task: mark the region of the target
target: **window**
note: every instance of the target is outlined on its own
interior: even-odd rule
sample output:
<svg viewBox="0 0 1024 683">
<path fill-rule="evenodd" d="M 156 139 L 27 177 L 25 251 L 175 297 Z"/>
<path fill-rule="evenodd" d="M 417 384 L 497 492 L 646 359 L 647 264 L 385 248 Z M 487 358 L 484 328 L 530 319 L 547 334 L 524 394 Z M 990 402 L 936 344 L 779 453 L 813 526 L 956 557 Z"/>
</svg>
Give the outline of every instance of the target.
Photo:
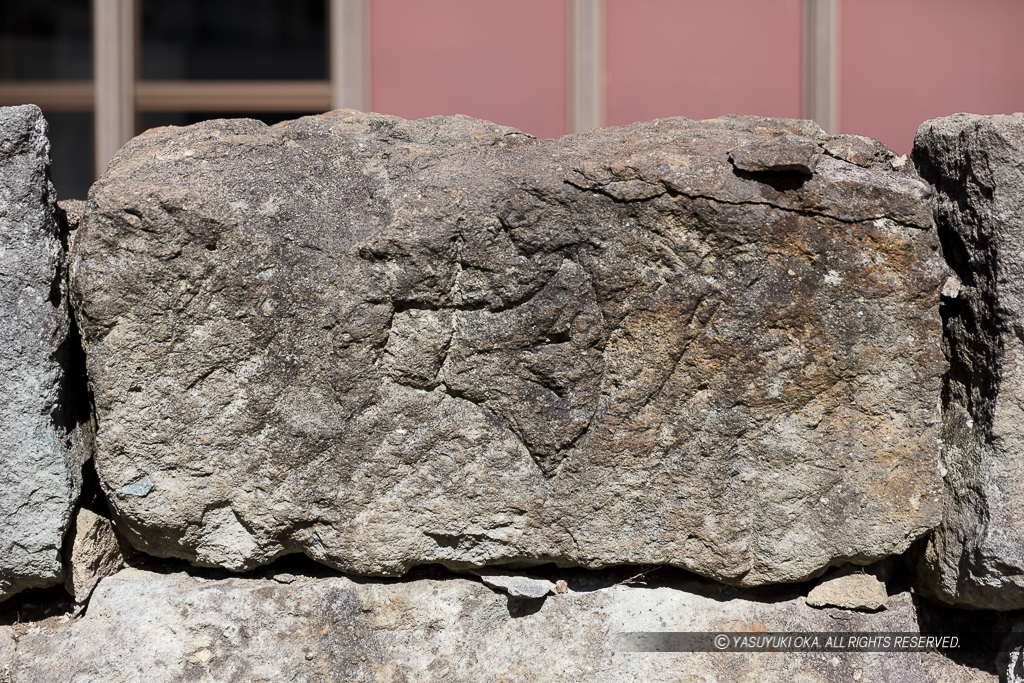
<svg viewBox="0 0 1024 683">
<path fill-rule="evenodd" d="M 185 125 L 209 118 L 247 116 L 271 123 L 331 109 L 332 91 L 328 76 L 331 66 L 327 23 L 332 11 L 343 13 L 333 21 L 339 35 L 345 35 L 345 20 L 359 19 L 358 0 L 40 0 L 5 0 L 0 10 L 0 106 L 34 102 L 42 108 L 50 124 L 52 175 L 60 197 L 84 198 L 90 184 L 121 145 L 139 131 L 158 125 Z"/>
<path fill-rule="evenodd" d="M 0 104 L 7 105 L 34 102 L 44 109 L 50 127 L 52 178 L 62 197 L 83 197 L 93 178 L 91 160 L 93 156 L 92 73 L 92 37 L 89 0 L 32 0 L 28 2 L 5 0 L 0 16 Z"/>
<path fill-rule="evenodd" d="M 814 118 L 827 129 L 876 135 L 899 152 L 909 151 L 914 129 L 924 119 L 967 110 L 991 113 L 1024 109 L 1021 46 L 1012 33 L 1024 18 L 1024 3 L 1006 0 L 899 0 L 598 0 L 4 0 L 0 5 L 0 105 L 39 103 L 50 122 L 54 181 L 61 197 L 81 197 L 118 148 L 134 134 L 155 125 L 184 125 L 216 116 L 250 116 L 269 123 L 345 106 L 412 117 L 462 113 L 517 127 L 541 137 L 662 116 L 703 117 L 733 112 Z"/>
</svg>

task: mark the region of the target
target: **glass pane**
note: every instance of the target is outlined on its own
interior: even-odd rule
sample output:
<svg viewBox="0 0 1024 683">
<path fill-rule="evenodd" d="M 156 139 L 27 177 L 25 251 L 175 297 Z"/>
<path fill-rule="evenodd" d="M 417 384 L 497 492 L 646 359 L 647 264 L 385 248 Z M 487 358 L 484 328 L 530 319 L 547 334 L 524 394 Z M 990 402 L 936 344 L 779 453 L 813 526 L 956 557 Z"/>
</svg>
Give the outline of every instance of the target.
<svg viewBox="0 0 1024 683">
<path fill-rule="evenodd" d="M 87 80 L 91 78 L 90 0 L 1 0 L 0 5 L 0 80 L 47 80 L 52 79 Z"/>
<path fill-rule="evenodd" d="M 56 191 L 58 200 L 69 199 L 85 199 L 93 178 L 93 114 L 89 112 L 51 111 L 43 112 L 49 124 L 49 137 L 51 144 L 51 179 Z"/>
<path fill-rule="evenodd" d="M 326 0 L 221 0 L 215 3 L 204 0 L 142 0 L 142 35 L 141 74 L 143 79 L 306 79 L 321 80 L 327 78 Z"/>
</svg>

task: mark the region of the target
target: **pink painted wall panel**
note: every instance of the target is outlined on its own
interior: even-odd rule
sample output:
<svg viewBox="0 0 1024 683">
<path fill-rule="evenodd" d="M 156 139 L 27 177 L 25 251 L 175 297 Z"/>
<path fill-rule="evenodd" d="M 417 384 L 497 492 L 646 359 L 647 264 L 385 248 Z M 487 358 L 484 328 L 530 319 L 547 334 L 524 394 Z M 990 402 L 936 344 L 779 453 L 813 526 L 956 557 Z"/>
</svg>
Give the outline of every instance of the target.
<svg viewBox="0 0 1024 683">
<path fill-rule="evenodd" d="M 845 0 L 841 6 L 840 130 L 878 138 L 900 153 L 910 152 L 916 128 L 925 120 L 962 111 L 984 114 L 1024 112 L 1024 0 Z"/>
<path fill-rule="evenodd" d="M 802 68 L 801 64 L 802 0 L 606 0 L 607 62 L 606 118 L 609 125 L 620 125 L 642 120 L 679 115 L 699 119 L 734 113 L 798 117 L 801 110 Z"/>
<path fill-rule="evenodd" d="M 539 137 L 555 137 L 566 133 L 567 115 L 566 77 L 567 65 L 567 8 L 564 0 L 371 0 L 371 109 L 412 119 L 441 114 L 466 114 L 513 126 Z"/>
</svg>

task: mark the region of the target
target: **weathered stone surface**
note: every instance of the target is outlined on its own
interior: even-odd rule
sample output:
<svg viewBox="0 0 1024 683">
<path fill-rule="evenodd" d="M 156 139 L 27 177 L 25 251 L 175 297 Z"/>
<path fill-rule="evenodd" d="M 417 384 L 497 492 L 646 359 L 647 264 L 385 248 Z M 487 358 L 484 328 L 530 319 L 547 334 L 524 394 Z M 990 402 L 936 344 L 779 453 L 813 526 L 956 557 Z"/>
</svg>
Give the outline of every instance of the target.
<svg viewBox="0 0 1024 683">
<path fill-rule="evenodd" d="M 465 116 L 416 121 L 345 111 L 271 127 L 246 119 L 153 130 L 128 143 L 93 190 L 72 258 L 72 279 L 98 417 L 97 468 L 122 533 L 144 552 L 239 570 L 297 551 L 350 573 L 392 575 L 431 561 L 457 568 L 546 562 L 594 567 L 623 563 L 671 564 L 738 585 L 796 581 L 842 562 L 866 563 L 904 550 L 938 520 L 937 395 L 945 363 L 940 350 L 939 290 L 946 277 L 932 223 L 928 186 L 889 153 L 857 166 L 820 151 L 812 175 L 788 169 L 813 146 L 837 142 L 809 122 L 736 117 L 703 122 L 671 119 L 544 141 Z M 742 148 L 746 166 L 787 170 L 743 171 L 729 160 Z"/>
<path fill-rule="evenodd" d="M 556 592 L 556 584 L 548 580 L 489 569 L 476 569 L 473 573 L 480 577 L 484 584 L 490 587 L 503 592 L 513 597 L 537 599 Z"/>
<path fill-rule="evenodd" d="M 996 660 L 996 669 L 1000 676 L 1001 683 L 1024 683 L 1024 623 L 1017 622 L 1012 627 L 1003 642 Z"/>
<path fill-rule="evenodd" d="M 1024 465 L 1019 457 L 1024 448 L 1024 244 L 1024 113 L 1011 116 L 979 116 L 962 114 L 926 122 L 918 129 L 913 156 L 923 175 L 938 188 L 936 220 L 946 257 L 959 279 L 947 287 L 945 341 L 950 363 L 949 379 L 943 395 L 944 411 L 942 464 L 946 490 L 942 524 L 929 543 L 922 569 L 923 586 L 941 600 L 958 605 L 1006 610 L 1024 608 Z"/>
<path fill-rule="evenodd" d="M 613 651 L 616 634 L 628 631 L 787 631 L 814 632 L 917 631 L 917 615 L 909 593 L 894 594 L 890 610 L 873 614 L 843 613 L 843 621 L 829 611 L 809 608 L 798 594 L 760 603 L 736 591 L 694 582 L 647 588 L 592 583 L 570 577 L 571 592 L 547 598 L 525 609 L 473 580 L 459 579 L 394 582 L 353 581 L 345 578 L 298 579 L 287 586 L 265 579 L 200 580 L 181 574 L 152 574 L 130 568 L 100 582 L 84 616 L 64 627 L 35 628 L 19 638 L 13 669 L 17 683 L 64 681 L 268 681 L 598 681 L 773 681 L 881 683 L 995 681 L 997 677 L 958 664 L 935 653 L 642 653 Z"/>
<path fill-rule="evenodd" d="M 818 160 L 823 154 L 824 150 L 817 140 L 795 138 L 783 144 L 770 136 L 744 143 L 729 151 L 729 157 L 735 168 L 748 172 L 785 171 L 793 171 L 809 176 L 813 174 Z"/>
<path fill-rule="evenodd" d="M 124 558 L 116 532 L 109 520 L 83 508 L 78 510 L 68 536 L 68 541 L 65 548 L 65 562 L 66 570 L 65 589 L 80 603 L 85 601 L 99 580 L 116 572 L 123 566 Z"/>
<path fill-rule="evenodd" d="M 0 626 L 0 683 L 12 683 L 12 668 L 15 662 L 16 650 L 16 643 L 9 628 Z"/>
<path fill-rule="evenodd" d="M 84 214 L 87 205 L 84 200 L 72 200 L 60 200 L 57 202 L 58 206 L 65 214 L 65 220 L 68 226 L 70 233 L 76 231 Z"/>
<path fill-rule="evenodd" d="M 814 607 L 835 607 L 854 610 L 877 610 L 885 608 L 888 596 L 885 584 L 870 574 L 850 573 L 825 580 L 811 590 L 806 599 L 808 605 Z"/>
<path fill-rule="evenodd" d="M 49 154 L 46 122 L 37 106 L 0 107 L 0 459 L 0 601 L 25 588 L 59 584 L 63 577 L 60 556 L 61 543 L 80 487 L 81 469 L 70 452 L 67 418 L 65 368 L 69 323 L 63 267 L 64 252 L 55 215 L 55 195 L 48 178 Z"/>
</svg>

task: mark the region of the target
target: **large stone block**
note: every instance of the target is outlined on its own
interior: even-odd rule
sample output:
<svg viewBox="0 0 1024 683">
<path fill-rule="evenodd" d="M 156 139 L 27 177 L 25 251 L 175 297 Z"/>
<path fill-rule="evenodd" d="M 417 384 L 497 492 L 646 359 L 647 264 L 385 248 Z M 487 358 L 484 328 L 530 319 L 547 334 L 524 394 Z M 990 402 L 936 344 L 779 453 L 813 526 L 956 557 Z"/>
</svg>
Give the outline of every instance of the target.
<svg viewBox="0 0 1024 683">
<path fill-rule="evenodd" d="M 902 683 L 997 681 L 997 677 L 932 652 L 709 652 L 687 653 L 621 651 L 617 634 L 630 631 L 765 632 L 829 632 L 837 639 L 852 633 L 917 632 L 919 615 L 908 591 L 891 595 L 889 609 L 872 615 L 808 608 L 800 595 L 777 595 L 763 602 L 733 589 L 688 581 L 653 587 L 615 585 L 569 576 L 569 592 L 539 600 L 516 601 L 467 579 L 378 582 L 343 578 L 297 579 L 286 585 L 258 578 L 205 581 L 182 574 L 158 574 L 129 569 L 101 581 L 84 616 L 68 624 L 39 625 L 20 636 L 11 666 L 15 682 L 48 683 L 55 681 L 153 682 L 200 681 L 430 682 L 653 681 L 796 681 L 812 683 L 871 681 Z"/>
<path fill-rule="evenodd" d="M 735 117 L 704 122 L 670 119 L 545 141 L 465 116 L 416 121 L 345 111 L 271 127 L 246 119 L 153 130 L 128 143 L 93 189 L 72 258 L 73 288 L 98 415 L 97 466 L 119 528 L 140 551 L 242 570 L 297 551 L 349 573 L 392 575 L 424 562 L 456 567 L 547 562 L 594 567 L 625 563 L 671 564 L 738 585 L 797 581 L 844 561 L 866 563 L 904 550 L 938 522 L 938 389 L 946 365 L 940 349 L 939 290 L 946 276 L 932 225 L 929 189 L 906 162 L 872 140 L 826 136 L 811 122 Z"/>
<path fill-rule="evenodd" d="M 949 378 L 945 388 L 942 460 L 946 491 L 943 522 L 929 543 L 922 569 L 923 584 L 938 598 L 957 605 L 998 609 L 1024 609 L 1024 461 L 1024 336 L 1024 113 L 1011 116 L 981 116 L 961 114 L 926 122 L 919 128 L 913 156 L 921 172 L 938 190 L 936 220 L 946 258 L 959 278 L 945 290 L 945 342 L 950 362 Z"/>
<path fill-rule="evenodd" d="M 58 584 L 64 576 L 60 560 L 61 545 L 80 486 L 80 464 L 71 454 L 68 425 L 69 417 L 65 367 L 68 357 L 69 318 L 63 269 L 64 252 L 55 215 L 55 195 L 48 176 L 49 154 L 46 122 L 37 106 L 0 107 L 0 459 L 0 601 L 21 589 Z"/>
</svg>

